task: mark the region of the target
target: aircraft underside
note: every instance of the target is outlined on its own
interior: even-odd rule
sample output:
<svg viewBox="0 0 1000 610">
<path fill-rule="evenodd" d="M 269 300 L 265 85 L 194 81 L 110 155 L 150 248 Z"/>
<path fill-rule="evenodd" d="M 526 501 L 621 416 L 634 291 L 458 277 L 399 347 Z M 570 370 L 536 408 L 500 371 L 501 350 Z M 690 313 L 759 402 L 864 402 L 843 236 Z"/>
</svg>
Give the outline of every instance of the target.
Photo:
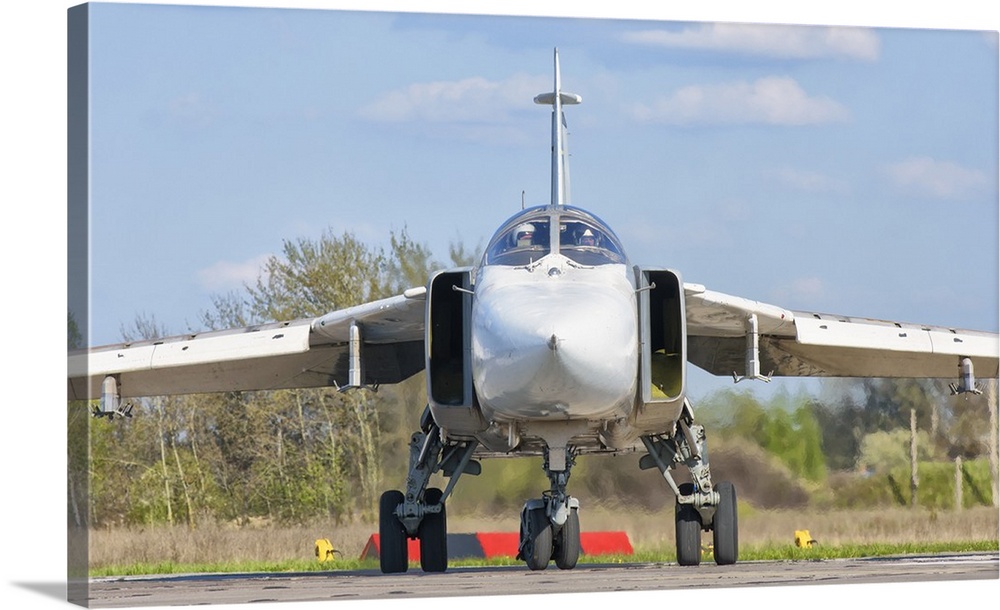
<svg viewBox="0 0 1000 610">
<path fill-rule="evenodd" d="M 478 475 L 482 469 L 476 458 L 543 456 L 543 469 L 551 485 L 540 497 L 527 500 L 521 511 L 518 556 L 532 570 L 544 570 L 553 561 L 560 570 L 574 568 L 580 556 L 580 500 L 568 494 L 568 482 L 576 456 L 592 453 L 616 454 L 646 451 L 639 461 L 639 468 L 657 468 L 676 497 L 675 520 L 677 562 L 685 567 L 700 564 L 702 532 L 712 532 L 714 559 L 720 565 L 736 563 L 738 555 L 738 530 L 735 487 L 729 482 L 713 483 L 708 462 L 704 428 L 694 422 L 690 406 L 686 402 L 682 414 L 668 434 L 641 435 L 631 447 L 612 448 L 603 444 L 598 433 L 587 420 L 556 422 L 535 422 L 534 435 L 531 424 L 524 425 L 516 448 L 508 453 L 485 449 L 476 438 L 446 438 L 428 408 L 410 442 L 410 463 L 405 490 L 387 490 L 380 499 L 380 568 L 385 573 L 405 572 L 408 568 L 407 539 L 419 539 L 421 568 L 428 572 L 446 571 L 448 560 L 446 502 L 462 474 Z M 444 490 L 428 486 L 431 476 L 439 472 L 449 480 Z M 681 470 L 686 481 L 679 484 L 670 471 Z"/>
</svg>

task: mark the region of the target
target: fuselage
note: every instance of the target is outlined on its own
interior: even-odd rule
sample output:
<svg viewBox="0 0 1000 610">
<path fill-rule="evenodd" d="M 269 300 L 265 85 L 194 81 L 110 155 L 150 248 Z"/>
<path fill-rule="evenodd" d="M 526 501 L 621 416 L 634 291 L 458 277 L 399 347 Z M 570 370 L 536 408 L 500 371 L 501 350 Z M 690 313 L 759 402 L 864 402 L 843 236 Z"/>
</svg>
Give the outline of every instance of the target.
<svg viewBox="0 0 1000 610">
<path fill-rule="evenodd" d="M 603 420 L 625 418 L 635 401 L 638 359 L 638 331 L 634 277 L 618 240 L 604 222 L 582 210 L 564 205 L 528 209 L 508 220 L 492 238 L 476 275 L 471 327 L 472 373 L 476 394 L 484 416 L 490 421 Z"/>
</svg>

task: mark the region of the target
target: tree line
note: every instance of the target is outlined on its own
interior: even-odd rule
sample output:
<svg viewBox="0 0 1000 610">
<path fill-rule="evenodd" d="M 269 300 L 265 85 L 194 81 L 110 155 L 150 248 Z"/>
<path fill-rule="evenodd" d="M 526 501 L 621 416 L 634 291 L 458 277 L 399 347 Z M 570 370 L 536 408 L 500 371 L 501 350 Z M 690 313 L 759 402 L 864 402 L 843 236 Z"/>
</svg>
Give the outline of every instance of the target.
<svg viewBox="0 0 1000 610">
<path fill-rule="evenodd" d="M 131 419 L 90 419 L 86 406 L 70 405 L 70 454 L 88 455 L 86 472 L 71 473 L 69 484 L 70 522 L 99 527 L 161 523 L 193 526 L 206 519 L 246 524 L 256 520 L 300 522 L 319 517 L 373 520 L 380 490 L 399 486 L 406 477 L 409 435 L 415 430 L 426 399 L 423 373 L 405 382 L 377 390 L 345 393 L 329 388 L 158 397 L 136 401 Z M 989 416 L 983 398 L 948 397 L 942 381 L 869 379 L 824 381 L 820 396 L 778 394 L 764 402 L 749 392 L 721 391 L 696 404 L 697 418 L 706 425 L 713 447 L 736 437 L 752 443 L 778 459 L 792 474 L 814 485 L 826 485 L 830 472 L 885 473 L 908 458 L 909 409 L 916 409 L 924 460 L 979 459 L 988 453 Z M 405 232 L 391 234 L 388 250 L 367 245 L 348 233 L 337 235 L 328 230 L 316 239 L 285 240 L 281 255 L 268 258 L 254 283 L 213 299 L 213 308 L 200 315 L 201 330 L 240 327 L 270 321 L 306 318 L 392 295 L 425 283 L 430 272 L 445 266 Z M 632 462 L 616 461 L 575 468 L 574 478 L 581 489 L 642 492 L 649 485 Z M 526 497 L 525 479 L 542 478 L 539 466 L 529 460 L 498 466 L 505 474 L 485 487 L 465 481 L 456 488 L 455 501 L 462 501 L 463 486 L 475 491 L 479 509 L 484 498 Z M 178 334 L 158 325 L 155 318 L 138 317 L 121 331 L 125 341 Z M 470 266 L 478 256 L 463 245 L 451 245 L 448 266 Z M 72 347 L 82 340 L 71 318 L 68 339 Z"/>
<path fill-rule="evenodd" d="M 805 393 L 795 396 L 779 393 L 765 404 L 749 393 L 722 391 L 705 399 L 698 412 L 708 428 L 725 439 L 735 437 L 749 440 L 777 458 L 789 471 L 822 492 L 816 496 L 837 507 L 866 506 L 881 503 L 908 505 L 918 503 L 931 507 L 953 506 L 953 463 L 965 464 L 963 472 L 974 504 L 996 505 L 996 449 L 990 431 L 995 425 L 996 379 L 985 380 L 988 391 L 982 395 L 951 395 L 945 380 L 868 378 L 823 380 L 819 396 Z M 932 474 L 925 480 L 916 502 L 906 484 L 913 466 Z M 911 430 L 911 411 L 915 418 L 915 435 Z M 911 457 L 911 442 L 917 451 Z"/>
<path fill-rule="evenodd" d="M 908 462 L 910 410 L 915 410 L 922 454 L 927 459 L 951 460 L 959 456 L 968 460 L 987 456 L 989 441 L 989 413 L 985 396 L 952 396 L 942 380 L 866 378 L 868 379 L 823 379 L 820 396 L 778 394 L 767 402 L 761 402 L 750 393 L 723 391 L 707 397 L 699 407 L 698 415 L 723 436 L 735 435 L 750 439 L 777 456 L 798 474 L 810 480 L 821 481 L 826 471 L 849 470 L 877 470 L 899 465 L 905 449 Z"/>
<path fill-rule="evenodd" d="M 194 525 L 204 518 L 245 524 L 255 519 L 298 521 L 323 516 L 341 520 L 371 517 L 386 474 L 383 464 L 406 463 L 406 440 L 414 428 L 425 401 L 420 378 L 373 392 L 342 393 L 330 388 L 157 397 L 135 401 L 131 418 L 87 419 L 87 409 L 71 404 L 70 425 L 70 452 L 89 451 L 87 485 L 70 475 L 70 521 L 100 526 L 164 523 Z M 241 327 L 268 321 L 306 318 L 396 294 L 408 288 L 424 285 L 430 272 L 445 265 L 433 259 L 428 247 L 411 239 L 405 230 L 391 234 L 389 250 L 367 245 L 348 232 L 339 236 L 328 230 L 317 239 L 285 240 L 281 255 L 268 258 L 253 285 L 213 298 L 213 308 L 200 314 L 201 330 Z M 178 334 L 158 325 L 154 317 L 138 317 L 121 331 L 126 342 Z M 451 266 L 472 265 L 476 253 L 453 243 L 449 252 Z M 68 336 L 71 347 L 82 339 L 72 318 Z M 80 447 L 80 435 L 88 438 L 88 448 Z"/>
</svg>

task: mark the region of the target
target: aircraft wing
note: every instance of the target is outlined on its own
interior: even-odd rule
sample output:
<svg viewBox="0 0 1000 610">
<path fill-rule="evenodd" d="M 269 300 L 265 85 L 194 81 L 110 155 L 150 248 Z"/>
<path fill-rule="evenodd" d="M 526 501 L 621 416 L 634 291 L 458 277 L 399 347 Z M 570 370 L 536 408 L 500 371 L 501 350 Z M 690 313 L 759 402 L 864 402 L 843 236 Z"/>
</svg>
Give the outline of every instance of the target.
<svg viewBox="0 0 1000 610">
<path fill-rule="evenodd" d="M 688 360 L 706 371 L 718 375 L 752 376 L 756 374 L 783 376 L 949 378 L 959 377 L 961 358 L 970 358 L 979 377 L 996 377 L 1000 371 L 1000 342 L 996 333 L 788 310 L 780 307 L 712 291 L 698 284 L 685 284 L 688 344 Z M 759 370 L 753 370 L 755 357 Z"/>
<path fill-rule="evenodd" d="M 362 384 L 396 383 L 420 371 L 424 366 L 425 288 L 414 288 L 396 296 L 332 312 L 316 318 L 266 324 L 236 329 L 200 333 L 94 348 L 70 354 L 68 364 L 68 392 L 70 401 L 99 398 L 105 376 L 116 376 L 120 397 L 153 396 L 195 393 L 279 389 L 346 385 L 350 382 L 352 325 L 358 329 L 358 353 L 364 374 L 360 380 Z"/>
</svg>

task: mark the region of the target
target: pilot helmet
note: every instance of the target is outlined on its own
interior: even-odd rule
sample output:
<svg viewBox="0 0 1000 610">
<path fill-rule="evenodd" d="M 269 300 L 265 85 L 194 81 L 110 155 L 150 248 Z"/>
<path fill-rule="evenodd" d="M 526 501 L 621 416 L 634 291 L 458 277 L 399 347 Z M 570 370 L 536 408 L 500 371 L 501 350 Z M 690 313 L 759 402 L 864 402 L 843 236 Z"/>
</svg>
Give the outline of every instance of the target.
<svg viewBox="0 0 1000 610">
<path fill-rule="evenodd" d="M 597 246 L 599 241 L 598 237 L 595 231 L 594 231 L 589 228 L 586 228 L 578 234 L 577 243 L 583 246 Z"/>
<path fill-rule="evenodd" d="M 528 246 L 532 245 L 533 236 L 535 231 L 535 226 L 530 223 L 525 223 L 518 226 L 512 234 L 514 246 Z"/>
</svg>

